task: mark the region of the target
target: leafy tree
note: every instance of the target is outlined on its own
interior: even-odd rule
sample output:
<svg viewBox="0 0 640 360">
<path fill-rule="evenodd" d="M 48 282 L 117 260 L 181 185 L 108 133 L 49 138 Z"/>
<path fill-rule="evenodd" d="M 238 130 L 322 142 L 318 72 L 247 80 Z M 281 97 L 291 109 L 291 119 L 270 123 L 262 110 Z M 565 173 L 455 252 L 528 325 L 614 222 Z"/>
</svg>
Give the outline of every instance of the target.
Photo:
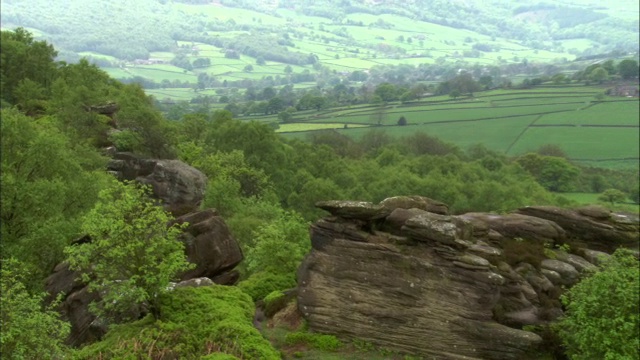
<svg viewBox="0 0 640 360">
<path fill-rule="evenodd" d="M 32 266 L 30 279 L 35 283 L 47 276 L 56 264 L 64 259 L 63 249 L 79 232 L 79 217 L 94 205 L 99 191 L 105 186 L 108 175 L 103 171 L 106 161 L 96 150 L 81 144 L 74 143 L 58 129 L 56 119 L 51 117 L 43 117 L 37 120 L 30 118 L 13 109 L 2 109 L 0 113 L 2 119 L 0 123 L 1 165 L 0 177 L 2 185 L 0 215 L 2 242 L 0 249 L 2 258 L 14 257 L 21 262 Z"/>
<path fill-rule="evenodd" d="M 449 94 L 449 96 L 455 100 L 456 99 L 461 96 L 461 95 L 460 91 L 456 90 L 452 90 Z"/>
<path fill-rule="evenodd" d="M 1 335 L 0 340 L 0 351 L 5 359 L 31 359 L 62 358 L 68 350 L 63 343 L 70 331 L 70 324 L 60 319 L 59 313 L 55 310 L 56 302 L 46 307 L 42 305 L 47 293 L 30 294 L 24 284 L 26 279 L 29 275 L 27 269 L 15 259 L 3 259 L 1 265 L 0 290 L 0 300 L 2 307 L 0 322 Z"/>
<path fill-rule="evenodd" d="M 101 295 L 101 300 L 92 305 L 92 311 L 98 315 L 113 320 L 126 319 L 128 312 L 137 305 L 145 304 L 156 319 L 160 316 L 159 297 L 166 289 L 169 282 L 177 278 L 180 273 L 192 267 L 185 257 L 183 243 L 177 239 L 181 231 L 181 226 L 168 224 L 172 217 L 148 197 L 146 188 L 133 183 L 122 183 L 114 181 L 110 187 L 100 192 L 99 200 L 91 211 L 84 218 L 82 230 L 92 238 L 90 242 L 70 246 L 65 249 L 71 269 L 79 271 L 83 282 L 88 284 L 90 291 L 98 291 Z"/>
<path fill-rule="evenodd" d="M 533 175 L 542 186 L 551 191 L 558 192 L 565 192 L 571 190 L 576 179 L 580 172 L 580 170 L 563 158 L 554 156 L 543 156 L 532 153 L 528 153 L 518 158 L 516 161 L 519 164 L 532 175 Z"/>
<path fill-rule="evenodd" d="M 627 195 L 623 192 L 617 189 L 608 189 L 603 192 L 598 198 L 598 200 L 609 203 L 613 206 L 616 203 L 620 203 L 624 201 L 627 197 Z"/>
<path fill-rule="evenodd" d="M 252 65 L 250 64 L 249 64 L 245 66 L 243 70 L 245 72 L 252 72 L 254 69 Z"/>
<path fill-rule="evenodd" d="M 573 359 L 637 359 L 640 342 L 640 336 L 638 332 L 640 325 L 640 316 L 638 312 L 640 305 L 640 274 L 638 270 L 638 260 L 631 251 L 624 249 L 619 249 L 613 255 L 602 267 L 601 269 L 572 287 L 561 299 L 566 308 L 566 313 L 557 326 L 560 336 L 565 344 L 569 356 Z"/>
<path fill-rule="evenodd" d="M 265 57 L 259 56 L 256 59 L 256 64 L 259 65 L 265 65 L 266 62 L 264 58 Z"/>
<path fill-rule="evenodd" d="M 259 228 L 254 233 L 255 245 L 249 248 L 247 252 L 247 266 L 250 272 L 263 271 L 270 272 L 276 274 L 290 274 L 295 272 L 300 262 L 304 256 L 309 250 L 308 231 L 308 224 L 298 215 L 294 213 L 282 212 L 278 218 Z"/>
<path fill-rule="evenodd" d="M 374 91 L 374 94 L 379 96 L 384 102 L 388 102 L 392 101 L 397 100 L 398 96 L 397 95 L 397 90 L 395 85 L 388 83 L 385 83 L 378 85 Z"/>
<path fill-rule="evenodd" d="M 404 126 L 407 125 L 407 121 L 405 117 L 403 116 L 401 116 L 398 120 L 397 124 L 400 126 Z"/>
<path fill-rule="evenodd" d="M 638 77 L 639 71 L 639 66 L 637 61 L 632 59 L 626 59 L 621 61 L 618 65 L 618 72 L 623 79 L 632 79 Z"/>
<path fill-rule="evenodd" d="M 0 42 L 0 98 L 3 100 L 13 104 L 17 98 L 14 92 L 20 83 L 27 79 L 44 89 L 48 89 L 56 75 L 56 66 L 53 59 L 58 55 L 53 46 L 43 41 L 34 41 L 33 36 L 23 28 L 18 28 L 13 31 L 2 31 Z"/>
<path fill-rule="evenodd" d="M 596 82 L 600 84 L 605 80 L 607 79 L 609 75 L 605 69 L 601 67 L 598 67 L 592 71 L 589 75 L 589 79 Z"/>
</svg>

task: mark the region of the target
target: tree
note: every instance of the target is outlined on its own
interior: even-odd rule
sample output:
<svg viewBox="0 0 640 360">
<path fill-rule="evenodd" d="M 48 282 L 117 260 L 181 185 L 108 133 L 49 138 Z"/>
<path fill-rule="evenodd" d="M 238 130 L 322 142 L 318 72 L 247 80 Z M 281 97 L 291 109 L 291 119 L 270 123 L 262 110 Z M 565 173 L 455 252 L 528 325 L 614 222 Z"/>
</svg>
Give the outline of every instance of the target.
<svg viewBox="0 0 640 360">
<path fill-rule="evenodd" d="M 397 124 L 400 126 L 405 126 L 407 124 L 407 120 L 406 119 L 404 116 L 401 116 L 398 120 Z"/>
<path fill-rule="evenodd" d="M 638 77 L 639 71 L 639 66 L 637 61 L 632 59 L 626 59 L 621 61 L 618 65 L 618 72 L 623 79 L 632 79 Z"/>
<path fill-rule="evenodd" d="M 250 72 L 254 70 L 253 66 L 250 64 L 249 64 L 245 66 L 243 70 L 245 72 Z"/>
<path fill-rule="evenodd" d="M 564 158 L 553 156 L 543 156 L 533 153 L 528 153 L 518 158 L 516 161 L 519 164 L 532 175 L 534 176 L 540 185 L 553 192 L 564 192 L 571 191 L 576 178 L 580 174 L 580 170 Z"/>
<path fill-rule="evenodd" d="M 456 90 L 452 90 L 449 94 L 449 96 L 455 100 L 456 99 L 461 95 L 460 91 Z"/>
<path fill-rule="evenodd" d="M 46 307 L 42 306 L 46 293 L 30 294 L 24 284 L 26 278 L 30 275 L 25 267 L 14 259 L 3 259 L 1 265 L 0 290 L 0 301 L 2 305 L 2 315 L 0 319 L 1 338 L 0 351 L 6 359 L 49 359 L 64 358 L 64 354 L 67 350 L 63 343 L 70 331 L 70 324 L 60 319 L 60 314 L 55 310 L 56 302 Z"/>
<path fill-rule="evenodd" d="M 167 288 L 170 281 L 175 280 L 180 273 L 193 267 L 186 259 L 184 252 L 184 244 L 177 239 L 183 226 L 170 225 L 171 216 L 153 202 L 148 196 L 148 189 L 134 183 L 122 183 L 114 181 L 110 187 L 100 192 L 99 200 L 93 208 L 84 218 L 82 226 L 83 232 L 91 237 L 91 241 L 70 246 L 65 249 L 71 270 L 80 271 L 82 281 L 87 283 L 90 291 L 98 291 L 101 295 L 101 299 L 90 307 L 96 315 L 112 320 L 124 320 L 133 307 L 145 304 L 156 319 L 160 317 L 159 297 Z"/>
<path fill-rule="evenodd" d="M 605 69 L 601 67 L 598 67 L 592 71 L 589 75 L 589 79 L 596 82 L 600 84 L 605 80 L 607 79 L 609 75 Z"/>
<path fill-rule="evenodd" d="M 103 171 L 106 161 L 95 149 L 73 142 L 58 129 L 54 118 L 46 116 L 36 120 L 26 116 L 13 108 L 0 110 L 1 119 L 0 126 L 1 163 L 0 180 L 2 184 L 0 215 L 2 245 L 0 252 L 2 258 L 14 257 L 23 263 L 33 266 L 28 280 L 40 287 L 40 281 L 49 274 L 55 265 L 64 259 L 63 249 L 79 231 L 78 217 L 90 209 L 97 199 L 97 194 L 105 185 L 109 175 Z"/>
<path fill-rule="evenodd" d="M 624 201 L 627 197 L 627 195 L 623 192 L 617 189 L 615 189 L 611 188 L 604 191 L 598 198 L 598 200 L 609 203 L 613 206 L 616 203 L 620 203 Z"/>
<path fill-rule="evenodd" d="M 264 58 L 265 57 L 259 56 L 256 59 L 256 64 L 261 66 L 265 65 L 266 62 Z"/>
<path fill-rule="evenodd" d="M 289 65 L 288 65 L 284 68 L 284 72 L 287 74 L 291 74 L 293 71 L 292 67 Z"/>
<path fill-rule="evenodd" d="M 297 214 L 282 211 L 278 218 L 258 228 L 254 233 L 255 244 L 248 249 L 247 254 L 247 266 L 250 272 L 264 271 L 276 274 L 290 274 L 295 272 L 305 254 L 309 251 L 308 230 L 308 224 Z"/>
<path fill-rule="evenodd" d="M 637 359 L 640 342 L 638 331 L 640 324 L 640 317 L 638 310 L 640 303 L 638 260 L 631 251 L 621 248 L 614 253 L 612 257 L 605 262 L 601 269 L 572 287 L 561 299 L 566 308 L 566 313 L 557 326 L 558 332 L 566 347 L 567 354 L 573 359 Z"/>
<path fill-rule="evenodd" d="M 374 94 L 377 95 L 385 102 L 393 101 L 397 99 L 397 93 L 396 86 L 392 84 L 388 83 L 382 83 L 375 88 Z"/>
<path fill-rule="evenodd" d="M 15 96 L 13 92 L 21 81 L 28 79 L 38 85 L 45 89 L 49 88 L 56 74 L 56 67 L 53 59 L 58 55 L 53 46 L 43 41 L 34 41 L 33 36 L 23 28 L 18 28 L 13 31 L 2 31 L 0 43 L 0 79 L 0 93 L 1 99 L 14 104 Z"/>
</svg>

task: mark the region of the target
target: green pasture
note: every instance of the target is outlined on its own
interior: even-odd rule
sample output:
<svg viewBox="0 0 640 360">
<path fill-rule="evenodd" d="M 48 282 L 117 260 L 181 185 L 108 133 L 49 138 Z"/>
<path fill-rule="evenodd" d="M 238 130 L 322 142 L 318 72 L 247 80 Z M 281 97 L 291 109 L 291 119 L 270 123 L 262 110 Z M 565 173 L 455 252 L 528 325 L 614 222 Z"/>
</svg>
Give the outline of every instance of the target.
<svg viewBox="0 0 640 360">
<path fill-rule="evenodd" d="M 391 104 L 381 112 L 378 107 L 367 105 L 330 109 L 318 112 L 313 110 L 296 113 L 295 119 L 310 125 L 334 126 L 341 123 L 349 125 L 347 129 L 337 127 L 336 131 L 357 139 L 369 129 L 355 126 L 360 125 L 379 126 L 392 136 L 410 135 L 419 130 L 464 147 L 480 142 L 491 149 L 513 156 L 536 150 L 542 145 L 557 144 L 575 161 L 582 164 L 613 168 L 637 168 L 639 155 L 638 100 L 609 97 L 603 102 L 595 102 L 593 95 L 604 90 L 598 87 L 574 86 L 562 87 L 550 86 L 525 90 L 499 90 L 477 93 L 475 98 L 453 100 L 446 96 L 432 97 L 408 104 Z M 400 116 L 405 116 L 408 126 L 396 126 Z M 299 133 L 282 135 L 289 137 L 304 138 L 302 127 Z M 622 125 L 627 127 L 607 127 L 602 125 Z M 309 132 L 320 128 L 309 128 Z M 552 126 L 565 124 L 573 126 Z M 579 125 L 600 125 L 599 127 Z"/>
<path fill-rule="evenodd" d="M 104 71 L 111 77 L 117 79 L 122 79 L 134 77 L 135 75 L 121 68 L 102 68 L 100 69 Z"/>
<path fill-rule="evenodd" d="M 620 204 L 615 204 L 612 208 L 610 203 L 602 202 L 597 198 L 602 194 L 594 193 L 559 193 L 557 194 L 568 199 L 574 201 L 580 205 L 602 205 L 615 211 L 621 211 L 635 213 L 640 213 L 640 205 L 628 202 Z"/>
<path fill-rule="evenodd" d="M 134 76 L 140 76 L 154 81 L 155 82 L 159 83 L 166 79 L 171 81 L 176 80 L 192 82 L 197 82 L 197 77 L 194 73 L 171 65 L 161 64 L 157 64 L 155 65 L 140 65 L 133 67 L 126 67 L 127 71 Z"/>
<path fill-rule="evenodd" d="M 563 149 L 570 159 L 598 160 L 634 158 L 637 166 L 640 151 L 638 143 L 639 137 L 639 128 L 573 127 L 529 127 L 509 151 L 507 155 L 517 155 L 536 150 L 541 146 L 547 144 L 557 144 Z"/>
<path fill-rule="evenodd" d="M 285 132 L 302 132 L 318 130 L 335 129 L 343 129 L 346 124 L 340 123 L 325 123 L 321 124 L 307 123 L 288 123 L 286 124 L 281 124 L 279 128 L 275 131 L 280 133 Z M 365 127 L 368 125 L 350 124 L 346 126 L 349 128 Z"/>
<path fill-rule="evenodd" d="M 486 108 L 479 104 L 479 107 L 461 108 L 449 108 L 436 110 L 414 109 L 409 107 L 390 109 L 384 112 L 382 117 L 387 119 L 382 124 L 388 124 L 395 121 L 401 116 L 405 116 L 409 123 L 421 124 L 439 122 L 457 122 L 474 120 L 493 119 L 518 116 L 541 114 L 546 113 L 574 110 L 582 104 L 567 103 L 569 104 L 560 104 L 540 106 L 523 106 Z M 336 117 L 331 119 L 347 123 L 364 123 L 375 124 L 381 116 L 374 110 L 370 112 L 357 115 Z M 322 122 L 326 121 L 324 118 L 311 120 L 311 122 Z"/>
<path fill-rule="evenodd" d="M 627 101 L 611 101 L 596 103 L 587 109 L 580 111 L 543 115 L 536 123 L 536 125 L 554 125 L 558 124 L 577 125 L 622 125 L 639 126 L 640 120 L 640 108 L 637 99 Z"/>
<path fill-rule="evenodd" d="M 176 101 L 188 101 L 192 99 L 196 94 L 193 89 L 185 88 L 167 88 L 163 89 L 148 89 L 144 91 L 149 95 L 153 95 L 156 99 L 161 100 L 169 99 Z"/>
<path fill-rule="evenodd" d="M 175 56 L 176 55 L 171 52 L 150 52 L 149 55 L 150 58 L 155 59 L 161 59 L 168 62 L 172 60 Z"/>
<path fill-rule="evenodd" d="M 119 62 L 120 60 L 112 56 L 103 54 L 97 52 L 89 51 L 85 51 L 83 52 L 78 52 L 78 55 L 82 57 L 88 57 L 99 58 L 114 62 Z"/>
</svg>

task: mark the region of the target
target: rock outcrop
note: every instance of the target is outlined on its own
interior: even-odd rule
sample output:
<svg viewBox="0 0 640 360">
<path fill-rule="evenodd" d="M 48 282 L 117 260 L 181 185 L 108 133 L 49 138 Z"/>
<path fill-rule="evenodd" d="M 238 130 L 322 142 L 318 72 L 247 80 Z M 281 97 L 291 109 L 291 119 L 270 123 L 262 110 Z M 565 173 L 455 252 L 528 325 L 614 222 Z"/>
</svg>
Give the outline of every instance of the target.
<svg viewBox="0 0 640 360">
<path fill-rule="evenodd" d="M 181 240 L 185 243 L 185 251 L 188 259 L 197 266 L 179 277 L 182 283 L 176 286 L 191 286 L 203 283 L 216 283 L 226 285 L 232 285 L 238 280 L 239 274 L 234 269 L 243 258 L 242 251 L 223 220 L 214 210 L 209 209 L 188 214 L 177 218 L 174 222 L 181 223 L 190 223 L 181 236 Z M 65 295 L 59 308 L 64 319 L 68 320 L 72 326 L 71 333 L 67 341 L 69 345 L 76 346 L 98 340 L 106 333 L 106 325 L 89 312 L 88 307 L 91 302 L 98 299 L 98 294 L 89 292 L 84 284 L 78 281 L 79 274 L 69 269 L 67 263 L 60 263 L 55 269 L 52 275 L 47 278 L 45 287 L 52 300 L 60 293 Z M 145 309 L 131 309 L 134 317 L 142 313 Z M 92 241 L 86 236 L 76 241 L 81 242 Z"/>
<path fill-rule="evenodd" d="M 161 201 L 167 211 L 171 212 L 175 216 L 180 216 L 198 210 L 204 195 L 207 182 L 207 177 L 200 171 L 178 160 L 143 159 L 130 153 L 119 152 L 114 154 L 108 165 L 108 170 L 114 174 L 119 180 L 137 181 L 143 184 L 150 185 L 153 192 L 153 196 Z"/>
<path fill-rule="evenodd" d="M 588 243 L 590 249 L 607 252 L 612 252 L 620 246 L 631 247 L 638 249 L 638 234 L 640 229 L 637 215 L 621 214 L 614 213 L 604 208 L 597 206 L 588 206 L 573 210 L 547 206 L 530 206 L 518 209 L 517 213 L 536 217 L 554 222 L 564 229 L 567 237 Z"/>
<path fill-rule="evenodd" d="M 502 215 L 473 213 L 455 216 L 430 212 L 426 207 L 410 207 L 416 199 L 399 197 L 376 204 L 357 202 L 323 202 L 318 205 L 333 214 L 311 225 L 312 249 L 298 270 L 298 307 L 312 330 L 365 340 L 387 348 L 437 359 L 522 359 L 534 352 L 543 340 L 538 335 L 520 329 L 525 325 L 543 324 L 563 314 L 558 300 L 562 287 L 574 284 L 594 265 L 580 256 L 553 249 L 553 244 L 561 244 L 572 232 L 554 221 L 521 213 Z M 519 248 L 502 246 L 511 241 L 517 244 L 524 242 L 538 246 L 540 260 L 533 264 L 521 261 L 511 253 Z"/>
</svg>

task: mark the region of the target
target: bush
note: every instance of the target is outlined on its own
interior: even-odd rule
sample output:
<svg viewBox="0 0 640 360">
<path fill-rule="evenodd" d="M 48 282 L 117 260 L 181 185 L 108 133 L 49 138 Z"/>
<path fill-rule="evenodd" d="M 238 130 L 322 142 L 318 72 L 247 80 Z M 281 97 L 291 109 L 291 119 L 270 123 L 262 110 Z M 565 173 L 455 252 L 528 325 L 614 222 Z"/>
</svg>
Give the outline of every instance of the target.
<svg viewBox="0 0 640 360">
<path fill-rule="evenodd" d="M 302 332 L 294 332 L 286 335 L 285 342 L 289 345 L 301 344 L 305 344 L 319 350 L 326 351 L 335 351 L 342 346 L 342 342 L 332 335 L 318 334 L 314 333 Z"/>
<path fill-rule="evenodd" d="M 163 318 L 157 321 L 150 317 L 128 324 L 113 326 L 102 341 L 88 346 L 79 351 L 76 357 L 80 359 L 149 358 L 203 358 L 221 360 L 238 359 L 252 359 L 259 360 L 280 359 L 280 355 L 252 324 L 254 305 L 250 298 L 236 287 L 214 285 L 195 288 L 190 287 L 178 288 L 162 296 L 161 301 Z"/>
<path fill-rule="evenodd" d="M 15 260 L 10 259 L 2 261 L 2 265 L 0 281 L 1 288 L 0 299 L 2 306 L 2 316 L 0 317 L 1 341 L 0 351 L 5 359 L 31 359 L 62 358 L 67 349 L 63 342 L 69 333 L 70 324 L 59 319 L 59 314 L 54 308 L 56 304 L 43 308 L 42 303 L 46 293 L 30 294 L 24 285 L 24 280 L 27 275 L 26 269 Z"/>
<path fill-rule="evenodd" d="M 295 274 L 276 274 L 268 272 L 259 272 L 240 282 L 238 286 L 241 290 L 250 296 L 255 302 L 263 299 L 268 295 L 275 291 L 292 288 L 296 286 Z"/>
<path fill-rule="evenodd" d="M 573 359 L 637 359 L 640 342 L 638 331 L 640 324 L 640 316 L 637 311 L 640 306 L 640 291 L 638 285 L 640 281 L 640 274 L 638 270 L 638 261 L 631 251 L 624 249 L 619 249 L 603 265 L 601 270 L 584 279 L 569 290 L 561 299 L 566 307 L 565 317 L 557 324 L 557 329 L 567 349 L 567 354 Z"/>
</svg>

